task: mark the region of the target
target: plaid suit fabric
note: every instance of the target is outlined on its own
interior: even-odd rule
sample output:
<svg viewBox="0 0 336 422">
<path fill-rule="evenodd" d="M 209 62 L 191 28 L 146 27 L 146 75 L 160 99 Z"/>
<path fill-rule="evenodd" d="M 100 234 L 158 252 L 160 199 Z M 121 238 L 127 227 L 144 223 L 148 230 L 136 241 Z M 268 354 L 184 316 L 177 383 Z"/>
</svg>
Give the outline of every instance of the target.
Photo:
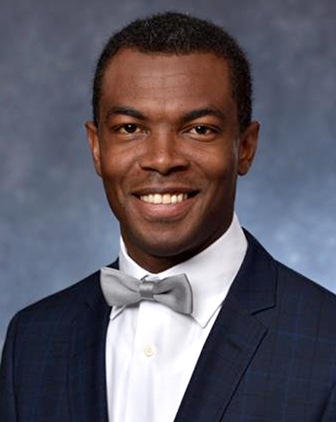
<svg viewBox="0 0 336 422">
<path fill-rule="evenodd" d="M 175 422 L 201 422 L 212 421 L 235 422 L 336 422 L 335 408 L 336 378 L 336 328 L 334 324 L 336 313 L 336 305 L 335 296 L 318 285 L 273 260 L 261 246 L 247 234 L 249 245 L 248 253 L 204 347 Z"/>
<path fill-rule="evenodd" d="M 94 378 L 86 375 L 92 371 L 102 374 L 104 370 L 104 360 L 103 341 L 99 338 L 100 332 L 104 337 L 109 314 L 109 309 L 102 296 L 99 286 L 99 273 L 96 273 L 78 284 L 29 307 L 18 314 L 10 324 L 3 354 L 0 382 L 0 422 L 7 422 L 60 422 L 73 420 L 78 422 L 99 421 L 99 412 L 101 412 L 101 420 L 107 421 L 107 411 L 104 405 L 105 390 L 104 376 L 99 375 L 98 385 Z M 90 403 L 88 412 L 84 413 L 86 403 Z M 88 304 L 84 298 L 90 298 Z M 89 383 L 85 384 L 87 378 L 89 378 Z M 101 343 L 101 348 L 96 346 Z"/>
<path fill-rule="evenodd" d="M 247 234 L 249 245 L 247 255 L 203 349 L 174 422 L 336 422 L 336 300 L 334 295 L 272 259 L 251 235 Z M 99 288 L 99 271 L 83 281 L 20 312 L 13 320 L 9 329 L 3 355 L 0 377 L 0 422 L 107 422 L 105 371 L 105 340 L 109 311 Z"/>
</svg>

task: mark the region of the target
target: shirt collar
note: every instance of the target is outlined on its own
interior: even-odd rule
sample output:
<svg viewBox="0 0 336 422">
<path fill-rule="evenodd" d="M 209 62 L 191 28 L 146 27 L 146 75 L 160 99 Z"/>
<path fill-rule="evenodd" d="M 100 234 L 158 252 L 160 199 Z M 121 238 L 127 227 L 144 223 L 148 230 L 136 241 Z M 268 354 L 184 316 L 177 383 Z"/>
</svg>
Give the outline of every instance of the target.
<svg viewBox="0 0 336 422">
<path fill-rule="evenodd" d="M 237 274 L 245 256 L 247 248 L 247 240 L 235 213 L 231 224 L 227 230 L 221 237 L 200 253 L 185 261 L 158 274 L 151 274 L 136 263 L 128 254 L 122 238 L 120 238 L 119 267 L 121 271 L 139 279 L 147 275 L 155 275 L 161 279 L 170 276 L 183 273 L 187 275 L 193 291 L 193 311 L 192 316 L 200 326 L 204 328 L 221 305 L 225 298 L 234 279 Z M 115 316 L 121 312 L 123 308 L 115 309 Z"/>
</svg>

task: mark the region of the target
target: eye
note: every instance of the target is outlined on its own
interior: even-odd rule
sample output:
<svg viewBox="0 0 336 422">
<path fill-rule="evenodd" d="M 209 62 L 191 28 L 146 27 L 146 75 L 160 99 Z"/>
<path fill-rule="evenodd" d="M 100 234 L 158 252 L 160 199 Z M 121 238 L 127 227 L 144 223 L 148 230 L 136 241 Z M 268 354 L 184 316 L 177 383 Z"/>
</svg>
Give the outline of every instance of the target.
<svg viewBox="0 0 336 422">
<path fill-rule="evenodd" d="M 121 133 L 128 134 L 132 134 L 141 132 L 141 128 L 138 125 L 134 124 L 126 124 L 119 126 L 117 129 L 118 132 Z"/>
<path fill-rule="evenodd" d="M 213 132 L 209 127 L 202 125 L 198 125 L 191 129 L 191 132 L 200 135 L 207 135 Z"/>
<path fill-rule="evenodd" d="M 203 124 L 199 123 L 201 124 L 195 124 L 185 128 L 185 134 L 186 134 L 191 138 L 195 140 L 205 142 L 209 142 L 215 140 L 223 130 L 220 126 L 211 124 Z"/>
<path fill-rule="evenodd" d="M 202 137 L 207 137 L 207 138 L 215 136 L 216 134 L 220 132 L 220 129 L 218 128 L 208 127 L 210 126 L 200 124 L 193 127 L 192 127 L 188 130 L 191 135 Z"/>
</svg>

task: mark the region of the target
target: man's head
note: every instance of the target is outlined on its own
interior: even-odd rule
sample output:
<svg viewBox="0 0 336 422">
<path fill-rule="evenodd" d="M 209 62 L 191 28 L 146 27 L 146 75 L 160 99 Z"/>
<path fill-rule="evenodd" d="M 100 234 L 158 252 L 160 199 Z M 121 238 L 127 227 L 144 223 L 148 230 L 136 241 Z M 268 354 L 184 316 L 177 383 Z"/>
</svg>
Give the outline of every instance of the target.
<svg viewBox="0 0 336 422">
<path fill-rule="evenodd" d="M 233 214 L 237 175 L 247 173 L 254 156 L 258 135 L 259 123 L 250 121 L 250 113 L 241 119 L 237 93 L 244 90 L 235 86 L 240 79 L 234 79 L 231 60 L 211 49 L 186 50 L 181 29 L 180 38 L 185 50 L 153 51 L 124 44 L 105 59 L 101 59 L 97 68 L 102 74 L 99 84 L 96 77 L 96 88 L 98 109 L 97 122 L 87 122 L 86 127 L 97 173 L 102 177 L 109 204 L 120 223 L 122 235 L 129 253 L 140 265 L 152 272 L 158 272 L 189 258 L 204 249 L 225 233 L 231 223 Z M 177 29 L 180 25 L 171 23 L 172 14 L 168 14 L 167 19 L 171 26 L 173 43 L 178 45 Z M 214 39 L 205 41 L 210 45 L 217 45 L 220 29 L 212 27 Z M 181 28 L 189 27 L 189 21 L 194 22 L 194 18 L 177 15 L 182 22 Z M 154 37 L 153 28 L 149 25 L 147 35 L 142 37 L 149 40 Z M 144 20 L 134 24 L 141 26 L 141 34 L 145 29 Z M 250 81 L 249 76 L 244 81 L 250 94 Z M 163 30 L 169 39 L 169 25 Z M 165 21 L 165 17 L 160 15 L 154 19 Z M 202 37 L 205 33 L 197 35 L 200 44 Z M 243 68 L 248 63 L 243 60 Z"/>
<path fill-rule="evenodd" d="M 242 49 L 230 35 L 221 28 L 208 21 L 178 13 L 169 12 L 158 14 L 148 18 L 136 20 L 112 36 L 107 43 L 98 61 L 94 78 L 92 102 L 93 110 L 93 120 L 98 126 L 100 97 L 102 92 L 105 71 L 115 54 L 122 49 L 131 49 L 150 54 L 157 53 L 179 55 L 186 55 L 194 53 L 211 53 L 228 61 L 230 72 L 232 94 L 238 106 L 238 117 L 241 130 L 247 127 L 251 120 L 252 104 L 252 88 L 249 64 Z"/>
</svg>

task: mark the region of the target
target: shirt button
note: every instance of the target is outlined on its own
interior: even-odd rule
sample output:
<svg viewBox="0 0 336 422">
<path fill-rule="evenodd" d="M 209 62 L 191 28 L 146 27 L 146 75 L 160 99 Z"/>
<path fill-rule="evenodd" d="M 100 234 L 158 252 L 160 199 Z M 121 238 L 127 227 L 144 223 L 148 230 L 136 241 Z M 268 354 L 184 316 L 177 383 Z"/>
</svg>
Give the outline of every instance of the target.
<svg viewBox="0 0 336 422">
<path fill-rule="evenodd" d="M 155 345 L 151 344 L 147 345 L 146 345 L 143 350 L 146 357 L 150 357 L 154 356 L 157 352 L 157 349 Z"/>
</svg>

